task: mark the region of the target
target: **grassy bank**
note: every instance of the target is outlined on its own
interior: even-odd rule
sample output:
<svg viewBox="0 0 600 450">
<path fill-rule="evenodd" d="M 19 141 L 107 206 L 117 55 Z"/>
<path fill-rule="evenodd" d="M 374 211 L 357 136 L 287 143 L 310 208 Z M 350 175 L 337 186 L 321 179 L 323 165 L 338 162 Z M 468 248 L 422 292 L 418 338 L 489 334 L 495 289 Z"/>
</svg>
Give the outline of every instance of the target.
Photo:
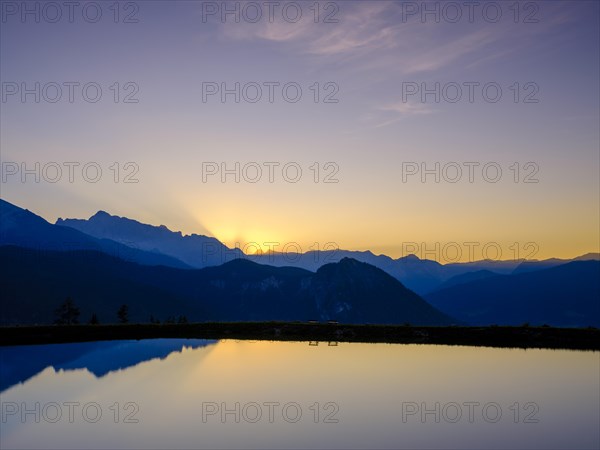
<svg viewBox="0 0 600 450">
<path fill-rule="evenodd" d="M 13 326 L 0 328 L 0 346 L 114 340 L 169 338 L 231 339 L 298 341 L 408 343 L 504 347 L 600 350 L 600 330 L 593 328 L 580 329 L 543 327 L 421 327 L 386 325 L 346 325 L 330 323 L 237 322 L 233 323 L 157 324 L 43 326 Z"/>
</svg>

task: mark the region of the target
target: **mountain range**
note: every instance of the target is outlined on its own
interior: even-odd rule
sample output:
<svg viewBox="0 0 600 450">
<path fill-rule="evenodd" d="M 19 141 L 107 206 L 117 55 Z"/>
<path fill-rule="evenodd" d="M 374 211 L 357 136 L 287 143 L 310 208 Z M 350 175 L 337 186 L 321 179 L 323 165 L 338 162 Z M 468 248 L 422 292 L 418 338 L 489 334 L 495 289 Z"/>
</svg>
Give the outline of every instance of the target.
<svg viewBox="0 0 600 450">
<path fill-rule="evenodd" d="M 184 235 L 180 232 L 173 232 L 163 225 L 159 226 L 147 225 L 131 219 L 110 215 L 103 211 L 99 211 L 87 220 L 75 219 L 58 219 L 56 225 L 70 229 L 74 229 L 101 240 L 110 240 L 148 252 L 162 254 L 178 260 L 190 267 L 200 268 L 219 265 L 229 260 L 244 257 L 240 249 L 230 249 L 215 238 L 196 234 Z"/>
<path fill-rule="evenodd" d="M 551 267 L 571 261 L 554 259 L 542 261 L 528 260 L 514 260 L 500 261 L 486 260 L 463 263 L 440 264 L 436 261 L 418 258 L 415 254 L 395 259 L 385 255 L 376 255 L 369 251 L 327 250 L 321 251 L 311 251 L 299 254 L 272 253 L 246 255 L 238 248 L 229 248 L 215 238 L 193 234 L 185 237 L 181 232 L 170 231 L 165 225 L 155 226 L 144 224 L 128 218 L 111 215 L 102 210 L 87 219 L 58 219 L 55 225 L 71 228 L 101 240 L 109 240 L 154 254 L 158 253 L 174 258 L 180 262 L 179 266 L 171 264 L 164 264 L 178 268 L 183 264 L 196 268 L 220 265 L 237 258 L 244 258 L 258 263 L 279 267 L 297 267 L 314 272 L 324 264 L 338 262 L 344 258 L 352 258 L 380 268 L 400 281 L 408 288 L 421 295 L 432 292 L 454 277 L 483 270 L 498 274 L 509 274 L 515 272 L 528 271 Z M 584 260 L 599 259 L 598 254 L 589 254 L 577 258 Z"/>
<path fill-rule="evenodd" d="M 408 323 L 424 325 L 545 323 L 563 326 L 587 326 L 599 323 L 597 254 L 584 255 L 574 260 L 516 261 L 482 261 L 444 265 L 412 255 L 396 259 L 367 252 L 345 251 L 309 252 L 293 256 L 281 254 L 246 255 L 238 249 L 230 249 L 215 238 L 199 235 L 185 236 L 166 227 L 149 225 L 100 211 L 87 220 L 60 218 L 54 225 L 31 212 L 0 199 L 0 281 L 3 286 L 0 323 L 50 323 L 57 306 L 68 296 L 73 297 L 81 310 L 84 322 L 94 312 L 102 322 L 114 322 L 117 308 L 122 304 L 129 304 L 131 321 L 145 322 L 152 316 L 160 320 L 184 315 L 190 320 L 333 320 L 349 323 Z"/>
<path fill-rule="evenodd" d="M 334 320 L 346 323 L 407 323 L 423 325 L 449 325 L 455 321 L 428 304 L 420 297 L 382 270 L 349 258 L 323 266 L 315 273 L 298 268 L 261 265 L 244 259 L 237 259 L 219 266 L 200 269 L 180 269 L 161 266 L 147 266 L 124 260 L 96 251 L 40 252 L 13 246 L 1 246 L 0 251 L 0 284 L 3 288 L 0 324 L 51 323 L 56 309 L 65 297 L 72 297 L 80 308 L 83 321 L 96 314 L 100 322 L 116 322 L 116 312 L 121 304 L 128 304 L 130 321 L 148 322 L 152 316 L 160 320 L 183 315 L 190 321 L 285 321 Z"/>
<path fill-rule="evenodd" d="M 600 327 L 600 261 L 574 261 L 568 263 L 540 270 L 519 272 L 511 275 L 486 275 L 478 279 L 448 286 L 424 297 L 430 304 L 460 320 L 473 325 L 520 325 L 526 323 L 539 326 L 546 324 L 564 327 L 591 326 Z"/>
<path fill-rule="evenodd" d="M 56 226 L 49 223 L 44 219 L 27 210 L 18 207 L 0 199 L 0 245 L 15 245 L 21 247 L 43 251 L 48 250 L 68 251 L 73 250 L 95 250 L 116 256 L 120 258 L 148 265 L 163 265 L 174 267 L 184 268 L 190 267 L 178 259 L 161 253 L 141 250 L 133 242 L 128 245 L 109 239 L 97 238 L 79 231 L 73 228 Z"/>
</svg>

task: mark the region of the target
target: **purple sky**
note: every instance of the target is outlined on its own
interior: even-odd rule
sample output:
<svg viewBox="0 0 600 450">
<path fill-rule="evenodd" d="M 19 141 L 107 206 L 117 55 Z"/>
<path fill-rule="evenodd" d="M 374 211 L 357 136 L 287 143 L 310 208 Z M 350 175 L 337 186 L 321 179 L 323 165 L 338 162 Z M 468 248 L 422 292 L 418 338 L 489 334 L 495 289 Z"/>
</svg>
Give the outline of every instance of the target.
<svg viewBox="0 0 600 450">
<path fill-rule="evenodd" d="M 514 256 L 513 243 L 527 256 L 533 242 L 537 249 L 533 257 L 570 257 L 599 249 L 599 5 L 597 1 L 519 2 L 518 17 L 513 2 L 438 2 L 348 1 L 320 2 L 316 21 L 314 2 L 282 2 L 273 8 L 272 21 L 266 3 L 239 2 L 239 24 L 231 13 L 222 20 L 220 11 L 237 8 L 235 2 L 156 1 L 120 2 L 116 24 L 114 2 L 97 2 L 103 15 L 93 24 L 97 9 L 87 1 L 74 8 L 71 24 L 68 7 L 57 1 L 62 16 L 53 23 L 58 10 L 47 2 L 27 2 L 32 13 L 22 16 L 22 2 L 3 2 L 0 38 L 2 198 L 54 221 L 57 217 L 88 217 L 99 209 L 177 230 L 213 235 L 228 244 L 253 242 L 298 242 L 303 250 L 333 242 L 340 247 L 402 256 L 408 243 L 424 243 L 426 249 L 451 243 L 498 243 L 506 260 Z M 233 93 L 221 98 L 221 88 L 234 89 L 240 83 L 238 104 Z M 439 7 L 439 24 L 434 14 L 421 14 Z M 73 182 L 69 182 L 68 163 L 74 167 Z M 239 174 L 222 175 L 222 165 Z M 103 171 L 96 183 L 91 182 L 98 167 Z M 429 258 L 443 260 L 442 250 Z M 92 103 L 98 86 L 102 97 Z M 264 14 L 254 21 L 258 5 Z M 298 85 L 303 93 L 293 102 Z M 73 102 L 69 101 L 69 81 L 72 87 Z M 503 95 L 494 103 L 499 87 Z M 303 15 L 292 24 L 298 10 Z"/>
</svg>

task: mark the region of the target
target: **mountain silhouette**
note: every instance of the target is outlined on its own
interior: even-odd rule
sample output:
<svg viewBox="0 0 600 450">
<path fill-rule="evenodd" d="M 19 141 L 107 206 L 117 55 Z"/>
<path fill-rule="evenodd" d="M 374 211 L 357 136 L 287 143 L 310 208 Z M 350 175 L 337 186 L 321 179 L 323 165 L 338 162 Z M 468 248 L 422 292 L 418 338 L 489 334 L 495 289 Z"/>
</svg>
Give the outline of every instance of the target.
<svg viewBox="0 0 600 450">
<path fill-rule="evenodd" d="M 133 271 L 155 268 L 167 269 L 163 266 L 144 266 L 117 258 L 104 253 L 90 250 L 80 251 L 41 251 L 12 246 L 1 246 L 0 251 L 0 281 L 2 285 L 2 307 L 0 311 L 0 323 L 9 324 L 29 323 L 47 324 L 54 322 L 54 310 L 68 297 L 72 297 L 81 311 L 80 322 L 86 322 L 95 312 L 101 322 L 113 323 L 117 321 L 117 311 L 121 304 L 129 304 L 129 316 L 132 321 L 147 321 L 151 314 L 158 314 L 161 319 L 182 314 L 191 307 L 183 298 L 167 290 L 161 289 L 144 282 L 143 275 L 139 277 L 142 281 L 137 281 L 131 277 Z M 196 315 L 200 312 L 197 308 L 190 308 Z"/>
<path fill-rule="evenodd" d="M 475 325 L 520 325 L 524 323 L 535 325 L 544 324 L 567 327 L 600 326 L 600 261 L 575 261 L 552 268 L 511 275 L 498 275 L 449 287 L 425 296 L 426 300 L 435 307 L 456 318 Z"/>
<path fill-rule="evenodd" d="M 67 296 L 73 298 L 85 322 L 95 312 L 101 322 L 116 322 L 116 311 L 121 304 L 128 304 L 131 322 L 147 322 L 150 316 L 163 320 L 170 316 L 185 315 L 190 321 L 235 321 L 296 320 L 305 321 L 320 317 L 338 321 L 382 323 L 449 324 L 452 320 L 427 305 L 425 301 L 380 269 L 350 259 L 323 267 L 316 274 L 303 269 L 262 265 L 245 260 L 235 260 L 220 266 L 201 269 L 178 269 L 161 266 L 145 266 L 92 251 L 55 252 L 49 251 L 41 253 L 13 246 L 0 247 L 0 282 L 4 288 L 0 323 L 51 323 L 54 317 L 54 311 Z M 344 301 L 344 309 L 338 309 L 339 301 Z"/>
<path fill-rule="evenodd" d="M 445 316 L 425 302 L 422 298 L 402 285 L 399 281 L 382 270 L 371 265 L 351 258 L 344 258 L 338 263 L 332 263 L 321 266 L 311 280 L 310 289 L 317 304 L 321 319 L 328 320 L 333 319 L 347 323 L 407 323 L 416 324 L 421 323 L 426 316 L 430 324 L 447 324 L 453 322 L 449 317 Z"/>
<path fill-rule="evenodd" d="M 114 216 L 103 211 L 99 211 L 87 220 L 81 219 L 58 219 L 56 225 L 75 229 L 94 237 L 107 239 L 126 244 L 134 244 L 136 248 L 165 254 L 175 258 L 195 268 L 201 268 L 220 265 L 237 258 L 245 258 L 257 263 L 280 267 L 294 266 L 315 272 L 322 265 L 332 262 L 338 262 L 343 258 L 348 257 L 377 266 L 404 282 L 410 288 L 419 291 L 426 290 L 429 286 L 439 284 L 444 278 L 442 272 L 443 266 L 435 261 L 421 260 L 413 255 L 395 260 L 385 255 L 375 255 L 369 251 L 364 252 L 339 250 L 319 251 L 311 251 L 298 255 L 277 253 L 246 255 L 239 249 L 230 249 L 215 238 L 194 234 L 185 236 L 180 232 L 173 232 L 163 225 L 155 226 L 144 224 L 129 218 Z"/>
<path fill-rule="evenodd" d="M 476 270 L 478 271 L 469 272 L 457 275 L 449 279 L 438 286 L 431 292 L 434 292 L 454 286 L 466 283 L 473 281 L 487 278 L 492 277 L 498 275 L 498 273 L 487 270 Z"/>
<path fill-rule="evenodd" d="M 509 274 L 515 271 L 530 271 L 539 270 L 570 261 L 561 259 L 559 263 L 549 265 L 544 261 L 507 260 L 503 261 L 485 260 L 462 263 L 441 264 L 437 261 L 422 259 L 412 254 L 395 259 L 385 255 L 375 255 L 370 251 L 328 250 L 310 251 L 300 254 L 271 252 L 246 255 L 239 249 L 231 249 L 213 237 L 192 234 L 187 236 L 179 232 L 171 231 L 165 225 L 157 226 L 144 224 L 132 219 L 111 215 L 103 211 L 99 211 L 88 219 L 58 219 L 56 225 L 72 228 L 96 238 L 109 239 L 139 249 L 163 254 L 194 268 L 201 268 L 220 265 L 238 258 L 247 259 L 256 263 L 279 267 L 296 267 L 315 272 L 324 264 L 340 262 L 344 258 L 351 258 L 370 264 L 383 270 L 398 280 L 406 287 L 421 295 L 440 289 L 442 285 L 454 277 L 483 270 L 499 274 Z M 162 263 L 174 267 L 182 267 L 176 264 Z M 598 259 L 598 255 L 593 255 L 588 259 Z"/>
<path fill-rule="evenodd" d="M 132 243 L 127 245 L 107 239 L 98 239 L 69 227 L 63 227 L 51 224 L 41 217 L 25 209 L 20 208 L 10 203 L 0 199 L 0 245 L 11 245 L 43 251 L 48 250 L 66 251 L 73 250 L 97 250 L 124 259 L 148 265 L 165 265 L 182 268 L 189 267 L 185 263 L 164 254 L 141 250 Z"/>
<path fill-rule="evenodd" d="M 597 253 L 587 253 L 589 254 L 582 255 L 571 260 L 569 260 L 554 258 L 539 261 L 537 260 L 532 260 L 524 261 L 516 267 L 512 273 L 515 274 L 529 272 L 554 267 L 565 264 L 572 261 L 583 261 L 600 260 L 600 255 Z"/>
<path fill-rule="evenodd" d="M 524 322 L 565 326 L 584 326 L 598 322 L 592 294 L 597 292 L 598 273 L 558 270 L 571 261 L 579 263 L 597 262 L 598 254 L 592 253 L 570 260 L 562 259 L 498 261 L 487 260 L 465 263 L 442 264 L 411 255 L 396 259 L 370 252 L 337 250 L 315 251 L 295 255 L 276 253 L 249 255 L 229 249 L 215 238 L 198 235 L 185 236 L 162 226 L 153 226 L 100 211 L 87 220 L 61 219 L 54 225 L 29 211 L 0 199 L 0 247 L 3 293 L 0 324 L 52 323 L 55 309 L 68 297 L 72 297 L 81 310 L 80 321 L 86 321 L 95 313 L 101 322 L 115 322 L 118 306 L 128 304 L 130 321 L 147 322 L 152 315 L 161 321 L 183 315 L 192 321 L 218 320 L 336 320 L 349 323 L 386 323 L 449 324 L 456 320 L 473 324 L 520 324 Z M 545 279 L 550 269 L 557 269 L 557 279 Z M 426 298 L 446 316 L 418 296 L 427 291 Z M 593 267 L 588 264 L 574 267 Z"/>
<path fill-rule="evenodd" d="M 311 251 L 301 254 L 293 254 L 271 253 L 259 255 L 249 255 L 245 257 L 258 263 L 276 266 L 290 266 L 299 267 L 314 271 L 326 264 L 339 262 L 346 257 L 370 264 L 383 270 L 401 282 L 408 288 L 418 293 L 426 292 L 433 287 L 438 285 L 445 280 L 444 266 L 438 262 L 419 258 L 413 254 L 401 258 L 395 259 L 385 255 L 376 255 L 369 251 L 329 250 L 325 251 Z"/>
<path fill-rule="evenodd" d="M 229 260 L 243 256 L 240 249 L 230 249 L 215 238 L 196 234 L 184 235 L 180 232 L 173 232 L 163 225 L 159 226 L 147 225 L 131 219 L 111 215 L 103 211 L 99 211 L 87 220 L 75 219 L 58 219 L 56 225 L 74 229 L 99 239 L 108 239 L 125 244 L 134 243 L 136 248 L 143 250 L 164 254 L 181 261 L 192 267 L 197 268 L 220 265 Z"/>
</svg>

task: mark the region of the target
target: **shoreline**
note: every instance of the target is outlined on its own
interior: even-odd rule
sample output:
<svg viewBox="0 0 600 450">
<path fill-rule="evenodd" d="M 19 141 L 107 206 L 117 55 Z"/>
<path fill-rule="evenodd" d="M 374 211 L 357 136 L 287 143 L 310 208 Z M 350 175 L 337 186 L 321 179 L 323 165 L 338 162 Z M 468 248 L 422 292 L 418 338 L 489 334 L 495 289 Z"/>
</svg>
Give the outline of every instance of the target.
<svg viewBox="0 0 600 450">
<path fill-rule="evenodd" d="M 0 326 L 0 346 L 34 345 L 114 340 L 133 340 L 167 338 L 259 340 L 280 341 L 354 342 L 371 343 L 456 345 L 508 348 L 533 348 L 587 350 L 600 350 L 600 328 L 565 328 L 522 326 L 497 326 L 475 327 L 454 326 L 446 327 L 394 325 L 361 325 L 329 323 L 280 322 L 215 322 L 211 323 L 171 324 L 126 324 L 84 325 Z"/>
</svg>

